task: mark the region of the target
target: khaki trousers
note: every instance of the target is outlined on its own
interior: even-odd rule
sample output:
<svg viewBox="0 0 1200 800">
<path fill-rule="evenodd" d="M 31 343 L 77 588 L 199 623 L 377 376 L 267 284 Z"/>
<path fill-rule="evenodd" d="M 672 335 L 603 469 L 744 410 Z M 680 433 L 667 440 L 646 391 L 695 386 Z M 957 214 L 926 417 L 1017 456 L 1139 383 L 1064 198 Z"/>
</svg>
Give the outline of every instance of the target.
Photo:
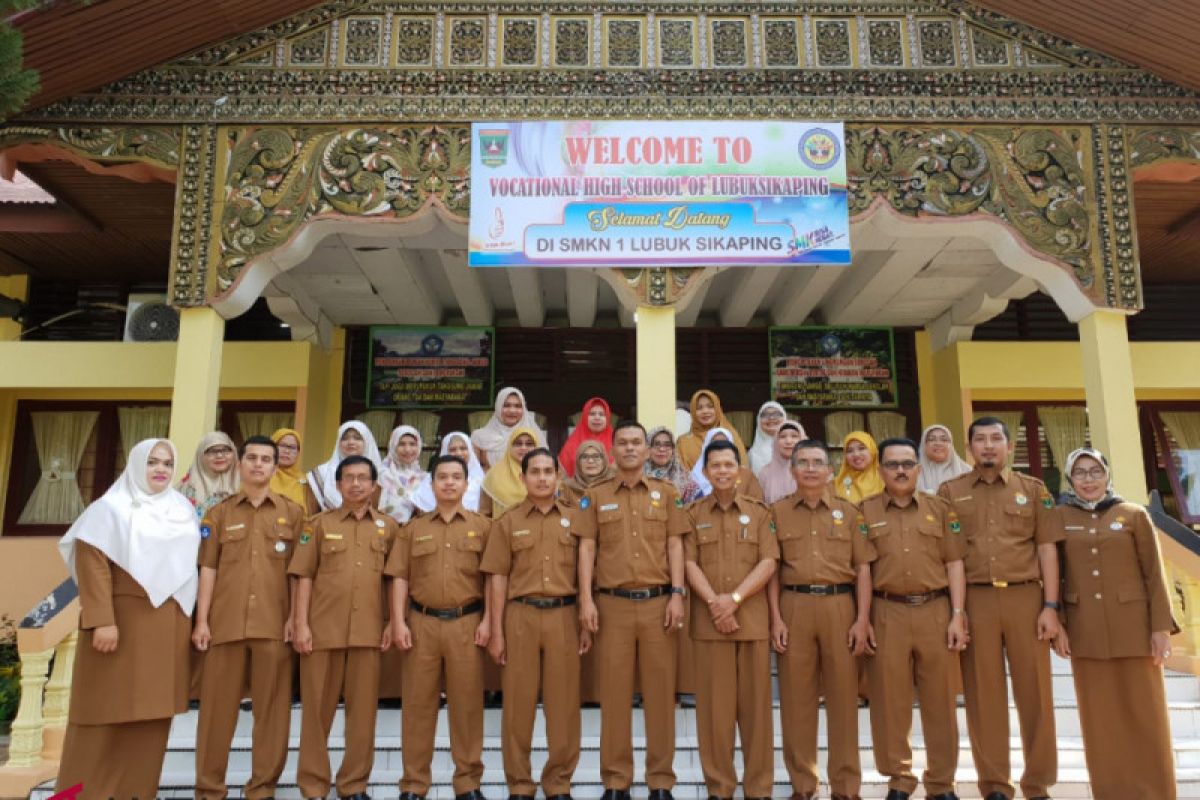
<svg viewBox="0 0 1200 800">
<path fill-rule="evenodd" d="M 199 717 L 196 741 L 196 800 L 223 800 L 228 795 L 225 780 L 231 743 L 235 732 L 244 682 L 248 677 L 253 711 L 252 754 L 252 772 L 244 791 L 244 797 L 254 800 L 273 796 L 287 757 L 291 702 L 291 646 L 280 640 L 254 639 L 212 645 L 206 654 L 207 669 L 202 676 Z"/>
<path fill-rule="evenodd" d="M 325 797 L 331 786 L 328 740 L 339 698 L 345 697 L 345 753 L 335 781 L 339 797 L 366 791 L 374 760 L 376 714 L 378 703 L 380 651 L 372 647 L 352 647 L 326 650 L 316 650 L 300 659 L 302 722 L 297 782 L 303 797 Z"/>
<path fill-rule="evenodd" d="M 817 757 L 820 694 L 824 692 L 827 724 L 829 782 L 832 793 L 853 796 L 860 794 L 861 770 L 858 731 L 859 660 L 853 656 L 847 644 L 847 635 L 856 615 L 853 595 L 813 596 L 782 590 L 780 598 L 781 613 L 789 631 L 788 648 L 778 659 L 783 756 L 794 792 L 815 793 L 819 786 Z"/>
<path fill-rule="evenodd" d="M 601 711 L 601 733 L 600 756 L 601 778 L 606 789 L 628 790 L 633 780 L 632 709 L 635 673 L 640 679 L 645 724 L 646 752 L 645 780 L 649 789 L 671 789 L 675 782 L 673 764 L 675 749 L 675 694 L 677 630 L 666 630 L 663 626 L 669 595 L 640 601 L 597 593 L 596 599 L 599 615 L 599 629 L 595 643 Z"/>
<path fill-rule="evenodd" d="M 773 757 L 774 749 L 769 640 L 755 641 L 724 641 L 692 640 L 692 646 L 695 657 L 696 713 L 699 753 L 709 795 L 724 798 L 733 797 L 738 784 L 734 761 L 736 735 L 740 734 L 744 768 L 744 796 L 748 798 L 770 798 L 774 781 Z"/>
<path fill-rule="evenodd" d="M 877 643 L 877 651 L 870 669 L 870 715 L 877 771 L 889 778 L 889 788 L 912 794 L 918 784 L 912 769 L 911 735 L 914 685 L 920 708 L 923 736 L 927 752 L 927 768 L 922 777 L 927 795 L 953 792 L 959 752 L 958 730 L 953 679 L 957 655 L 947 648 L 947 629 L 950 619 L 949 599 L 939 598 L 918 606 L 910 606 L 878 598 L 872 603 L 872 617 Z"/>
<path fill-rule="evenodd" d="M 548 758 L 542 770 L 540 782 L 546 796 L 570 794 L 572 778 L 580 755 L 580 713 L 579 684 L 580 672 L 578 612 L 576 605 L 541 610 L 518 602 L 508 602 L 505 609 L 505 628 L 507 664 L 503 671 L 502 750 L 506 779 L 510 794 L 532 796 L 537 793 L 531 770 L 532 740 L 540 688 L 546 723 Z"/>
<path fill-rule="evenodd" d="M 55 789 L 59 793 L 82 783 L 81 799 L 86 800 L 156 800 L 172 717 L 134 722 L 99 725 L 68 724 Z"/>
<path fill-rule="evenodd" d="M 483 772 L 482 754 L 483 734 L 483 650 L 474 644 L 474 634 L 481 620 L 480 612 L 457 619 L 444 621 L 418 612 L 410 612 L 408 620 L 414 646 L 406 653 L 402 676 L 403 707 L 402 720 L 402 750 L 403 772 L 400 790 L 426 796 L 432 784 L 431 768 L 443 676 L 447 700 L 451 753 L 455 765 L 453 788 L 456 795 L 480 788 Z"/>
<path fill-rule="evenodd" d="M 1010 798 L 1015 796 L 1010 767 L 1010 735 L 1008 705 L 1008 681 L 1010 677 L 1020 726 L 1025 768 L 1019 784 L 1025 797 L 1048 796 L 1057 778 L 1057 746 L 1052 691 L 1050 643 L 1037 640 L 1037 618 L 1042 608 L 1042 587 L 1036 583 L 1004 588 L 969 586 L 966 601 L 971 640 L 961 659 L 967 723 L 981 796 L 996 791 Z"/>
<path fill-rule="evenodd" d="M 1092 793 L 1095 800 L 1131 800 L 1135 798 L 1175 800 L 1177 796 L 1173 750 L 1162 672 L 1149 658 L 1088 659 L 1076 657 L 1071 661 Z"/>
</svg>

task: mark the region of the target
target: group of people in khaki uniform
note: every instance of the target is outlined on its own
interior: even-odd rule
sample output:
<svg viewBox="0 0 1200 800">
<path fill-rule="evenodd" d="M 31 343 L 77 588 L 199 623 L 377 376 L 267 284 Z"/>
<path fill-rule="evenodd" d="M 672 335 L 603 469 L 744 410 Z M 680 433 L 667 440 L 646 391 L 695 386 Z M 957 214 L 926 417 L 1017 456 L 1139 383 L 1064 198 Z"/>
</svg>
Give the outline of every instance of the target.
<svg viewBox="0 0 1200 800">
<path fill-rule="evenodd" d="M 632 722 L 635 688 L 641 695 L 645 721 L 645 781 L 651 800 L 670 800 L 674 783 L 676 658 L 686 623 L 694 665 L 699 753 L 709 798 L 769 798 L 775 793 L 770 650 L 778 654 L 782 748 L 793 800 L 818 797 L 818 709 L 825 700 L 831 799 L 857 799 L 862 786 L 858 725 L 859 665 L 867 670 L 876 767 L 889 781 L 888 800 L 907 800 L 916 789 L 910 734 L 916 696 L 928 762 L 921 782 L 931 800 L 954 800 L 958 752 L 956 692 L 960 667 L 980 794 L 987 800 L 1011 800 L 1006 669 L 1012 679 L 1024 750 L 1023 797 L 1048 799 L 1057 771 L 1049 649 L 1073 658 L 1087 753 L 1096 798 L 1175 798 L 1161 666 L 1174 628 L 1157 545 L 1146 511 L 1113 495 L 1104 458 L 1093 450 L 1072 453 L 1067 504 L 1057 507 L 1041 483 L 1006 468 L 1011 442 L 1002 422 L 983 417 L 969 431 L 974 469 L 942 485 L 937 496 L 917 491 L 918 445 L 907 439 L 886 439 L 878 448 L 883 490 L 857 504 L 834 495 L 830 451 L 818 440 L 799 441 L 790 457 L 796 491 L 769 506 L 741 492 L 742 454 L 734 441 L 714 440 L 698 455 L 712 493 L 686 507 L 672 483 L 646 475 L 647 431 L 631 420 L 613 427 L 614 475 L 567 500 L 559 492 L 556 458 L 539 446 L 520 460 L 526 496 L 496 521 L 463 508 L 468 464 L 452 455 L 437 456 L 429 466 L 436 507 L 401 526 L 374 507 L 378 470 L 366 456 L 349 456 L 335 467 L 341 506 L 313 516 L 268 487 L 279 451 L 269 438 L 250 437 L 239 454 L 240 490 L 205 514 L 191 552 L 200 575 L 168 571 L 155 577 L 103 539 L 69 532 L 63 547 L 80 585 L 84 617 L 75 696 L 103 691 L 91 681 L 115 660 L 146 657 L 141 625 L 153 626 L 179 675 L 162 686 L 160 707 L 136 719 L 109 719 L 86 698 L 74 702 L 59 788 L 81 781 L 114 797 L 152 798 L 171 717 L 186 696 L 186 615 L 194 612 L 190 642 L 206 654 L 196 751 L 196 798 L 225 798 L 225 774 L 239 703 L 249 693 L 254 715 L 252 770 L 245 797 L 273 798 L 286 759 L 294 651 L 298 653 L 302 715 L 297 781 L 304 796 L 364 800 L 373 764 L 381 653 L 395 647 L 404 653 L 401 800 L 420 800 L 431 791 L 435 728 L 445 691 L 457 799 L 482 800 L 484 652 L 503 670 L 502 752 L 510 799 L 568 800 L 580 750 L 580 657 L 592 654 L 601 714 L 600 766 L 605 800 L 629 800 L 634 777 Z M 168 443 L 151 440 L 135 449 L 115 502 L 141 507 L 162 494 L 156 525 L 173 518 L 169 488 L 157 474 L 174 454 Z M 326 746 L 338 701 L 345 707 L 345 756 L 334 778 Z M 539 777 L 530 768 L 538 699 L 546 716 L 547 759 Z M 136 777 L 111 763 L 132 742 L 141 749 Z M 140 641 L 136 655 L 117 648 L 117 625 Z M 734 771 L 739 739 L 744 773 Z"/>
</svg>

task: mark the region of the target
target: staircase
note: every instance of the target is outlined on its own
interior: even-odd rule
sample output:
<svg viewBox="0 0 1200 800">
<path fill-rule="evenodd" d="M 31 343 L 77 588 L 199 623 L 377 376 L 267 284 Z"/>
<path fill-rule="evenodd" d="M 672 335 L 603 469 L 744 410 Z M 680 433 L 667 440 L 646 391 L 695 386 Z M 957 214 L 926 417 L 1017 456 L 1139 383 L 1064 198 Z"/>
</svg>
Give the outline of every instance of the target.
<svg viewBox="0 0 1200 800">
<path fill-rule="evenodd" d="M 1168 672 L 1166 681 L 1181 800 L 1200 800 L 1200 678 L 1187 674 Z M 1053 794 L 1056 799 L 1091 798 L 1069 663 L 1054 657 L 1054 687 L 1059 748 L 1059 782 Z M 174 719 L 159 798 L 192 798 L 197 712 L 191 711 Z M 380 709 L 377 721 L 377 751 L 369 792 L 377 800 L 397 797 L 401 772 L 400 710 Z M 674 794 L 679 799 L 706 797 L 698 753 L 693 710 L 677 709 L 677 747 L 675 763 L 678 781 Z M 603 789 L 599 777 L 600 710 L 584 708 L 582 723 L 582 754 L 575 778 L 575 796 L 583 800 L 599 797 Z M 485 713 L 484 793 L 493 800 L 507 798 L 500 748 L 500 710 L 491 708 Z M 233 745 L 229 775 L 231 797 L 239 797 L 250 768 L 251 714 L 242 711 Z M 428 799 L 441 800 L 455 796 L 448 782 L 452 770 L 445 710 L 440 714 L 433 768 L 435 783 Z M 875 772 L 867 709 L 860 710 L 860 741 L 864 774 L 863 798 L 883 798 L 886 794 L 886 781 Z M 960 708 L 960 763 L 957 777 L 961 800 L 979 800 L 964 717 Z M 293 708 L 289 756 L 277 797 L 281 800 L 301 797 L 294 782 L 300 730 L 300 710 Z M 645 796 L 645 787 L 639 784 L 644 753 L 644 740 L 640 713 L 634 712 L 635 796 Z M 788 798 L 791 790 L 779 753 L 781 733 L 776 715 L 776 750 L 775 797 Z M 1019 775 L 1023 763 L 1014 708 L 1010 708 L 1014 778 Z M 335 719 L 330 746 L 335 771 L 341 756 L 343 715 L 339 709 Z M 544 729 L 540 716 L 535 730 L 534 775 L 545 760 Z M 924 761 L 919 715 L 914 714 L 914 763 L 919 777 Z M 45 800 L 53 794 L 52 781 L 34 789 L 31 798 Z M 824 766 L 825 752 L 818 757 Z"/>
</svg>

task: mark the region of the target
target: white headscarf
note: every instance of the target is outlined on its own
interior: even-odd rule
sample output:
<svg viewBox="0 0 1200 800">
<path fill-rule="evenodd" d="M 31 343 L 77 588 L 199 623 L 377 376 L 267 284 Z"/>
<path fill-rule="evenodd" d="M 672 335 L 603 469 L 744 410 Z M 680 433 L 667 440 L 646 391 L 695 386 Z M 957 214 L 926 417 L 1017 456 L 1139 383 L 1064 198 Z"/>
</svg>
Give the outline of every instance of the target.
<svg viewBox="0 0 1200 800">
<path fill-rule="evenodd" d="M 465 433 L 456 431 L 447 434 L 443 438 L 439 455 L 448 455 L 451 442 L 454 438 L 459 438 L 466 442 L 468 449 L 467 469 L 468 486 L 461 502 L 464 508 L 477 513 L 479 506 L 481 486 L 486 473 L 471 445 L 471 440 Z M 436 499 L 432 486 L 432 475 L 427 472 L 413 498 L 413 505 L 422 512 L 428 512 L 436 509 Z"/>
<path fill-rule="evenodd" d="M 748 452 L 749 468 L 756 475 L 772 461 L 774 454 L 774 436 L 768 434 L 762 429 L 760 420 L 763 412 L 769 408 L 777 409 L 783 416 L 783 421 L 787 420 L 786 411 L 782 405 L 774 401 L 768 401 L 759 408 L 756 417 L 756 431 L 752 446 Z"/>
<path fill-rule="evenodd" d="M 95 547 L 132 576 L 145 590 L 155 609 L 172 597 L 186 614 L 191 617 L 198 590 L 197 558 L 200 541 L 198 521 L 191 503 L 177 490 L 169 487 L 157 492 L 152 491 L 146 476 L 151 451 L 160 443 L 167 445 L 176 464 L 177 455 L 173 444 L 165 439 L 148 439 L 140 442 L 131 450 L 123 473 L 104 495 L 86 508 L 59 542 L 58 547 L 74 580 L 78 581 L 75 556 L 77 542 L 84 542 Z"/>
<path fill-rule="evenodd" d="M 345 432 L 350 429 L 356 430 L 365 441 L 363 455 L 375 465 L 377 472 L 382 472 L 382 463 L 376 442 L 368 427 L 362 421 L 352 420 L 342 424 L 337 431 L 331 457 L 328 461 L 316 467 L 309 475 L 309 484 L 313 489 L 323 510 L 335 509 L 342 505 L 342 497 L 337 487 L 336 468 L 344 458 L 340 451 L 340 443 Z"/>
<path fill-rule="evenodd" d="M 718 433 L 724 434 L 727 441 L 733 442 L 734 438 L 730 431 L 722 427 L 714 427 L 707 432 L 701 446 L 700 455 L 692 469 L 691 474 L 693 480 L 699 488 L 697 499 L 708 496 L 712 491 L 712 485 L 703 471 L 704 463 L 704 453 Z"/>
<path fill-rule="evenodd" d="M 972 467 L 957 454 L 950 430 L 943 424 L 934 424 L 927 427 L 922 433 L 918 448 L 919 463 L 921 467 L 917 485 L 918 490 L 932 494 L 936 494 L 942 483 L 963 474 L 971 471 Z M 951 440 L 949 446 L 950 455 L 943 463 L 932 462 L 925 454 L 926 439 L 930 432 L 936 429 L 944 431 Z"/>
<path fill-rule="evenodd" d="M 418 430 L 411 426 L 401 425 L 393 430 L 389 439 L 387 454 L 384 458 L 379 480 L 381 489 L 380 510 L 404 523 L 411 517 L 412 505 L 412 496 L 419 486 L 425 474 L 420 463 L 420 451 L 423 447 L 423 440 Z M 418 448 L 418 457 L 412 464 L 401 464 L 396 456 L 396 449 L 402 437 L 407 435 L 414 437 Z"/>
<path fill-rule="evenodd" d="M 494 414 L 485 426 L 471 433 L 471 441 L 475 447 L 487 455 L 490 467 L 500 464 L 506 456 L 509 437 L 514 429 L 520 427 L 529 428 L 537 433 L 537 446 L 546 447 L 546 435 L 537 425 L 535 416 L 529 409 L 524 396 L 520 390 L 513 387 L 505 387 L 498 392 L 494 406 Z M 524 410 L 522 419 L 512 426 L 505 425 L 501 420 L 501 410 L 507 397 L 514 394 L 518 396 Z"/>
</svg>

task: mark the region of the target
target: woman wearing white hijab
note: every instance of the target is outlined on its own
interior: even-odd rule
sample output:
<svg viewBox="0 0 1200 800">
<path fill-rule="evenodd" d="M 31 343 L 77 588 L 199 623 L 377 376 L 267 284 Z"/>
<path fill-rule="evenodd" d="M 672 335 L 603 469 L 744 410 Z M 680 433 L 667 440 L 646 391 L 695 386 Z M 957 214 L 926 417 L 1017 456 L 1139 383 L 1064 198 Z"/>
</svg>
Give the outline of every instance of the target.
<svg viewBox="0 0 1200 800">
<path fill-rule="evenodd" d="M 322 510 L 336 509 L 342 505 L 342 497 L 337 487 L 336 469 L 342 460 L 351 455 L 360 455 L 366 457 L 375 465 L 377 472 L 381 472 L 383 467 L 376 442 L 368 427 L 360 421 L 354 420 L 344 423 L 339 427 L 334 448 L 329 460 L 313 469 L 309 474 L 308 484 Z"/>
<path fill-rule="evenodd" d="M 238 491 L 240 487 L 240 478 L 237 466 L 237 453 L 232 439 L 223 432 L 215 431 L 205 435 L 199 443 L 191 468 L 180 482 L 179 490 L 194 506 L 198 517 L 202 518 L 209 510 Z"/>
<path fill-rule="evenodd" d="M 494 413 L 486 425 L 471 434 L 471 441 L 482 465 L 486 469 L 497 464 L 501 464 L 506 456 L 510 436 L 513 430 L 521 426 L 537 432 L 536 446 L 546 447 L 546 434 L 537 425 L 534 414 L 529 410 L 522 392 L 514 387 L 505 387 L 498 392 L 495 402 Z"/>
<path fill-rule="evenodd" d="M 481 487 L 486 473 L 471 446 L 471 440 L 465 433 L 456 431 L 447 434 L 443 438 L 439 454 L 456 456 L 464 460 L 468 466 L 467 474 L 468 486 L 461 502 L 465 509 L 475 512 L 479 509 Z M 433 492 L 431 476 L 427 473 L 413 497 L 413 502 L 418 512 L 422 513 L 432 511 L 436 506 L 436 499 Z"/>
<path fill-rule="evenodd" d="M 951 433 L 947 426 L 939 424 L 932 424 L 923 431 L 919 446 L 919 457 L 920 469 L 917 485 L 918 490 L 935 495 L 943 482 L 971 471 L 971 467 L 955 450 Z"/>
<path fill-rule="evenodd" d="M 748 452 L 749 467 L 755 475 L 771 463 L 774 453 L 774 440 L 780 426 L 786 419 L 786 411 L 782 405 L 774 401 L 768 401 L 761 406 L 756 417 L 756 430 L 753 444 Z"/>
<path fill-rule="evenodd" d="M 423 443 L 420 433 L 413 426 L 401 425 L 394 429 L 389 439 L 388 451 L 379 474 L 380 495 L 379 509 L 403 524 L 411 518 L 413 509 L 413 497 L 427 474 L 421 467 L 420 459 Z"/>
<path fill-rule="evenodd" d="M 188 708 L 190 620 L 198 589 L 196 562 L 201 537 L 196 514 L 188 500 L 170 486 L 177 454 L 169 441 L 152 439 L 139 442 L 130 453 L 124 472 L 100 499 L 88 506 L 58 544 L 78 589 L 81 614 L 68 723 L 56 792 L 83 783 L 87 797 L 156 798 L 172 717 Z"/>
<path fill-rule="evenodd" d="M 734 436 L 728 429 L 721 427 L 714 427 L 707 432 L 701 445 L 699 457 L 692 469 L 691 476 L 699 489 L 698 499 L 708 496 L 712 491 L 712 486 L 703 472 L 704 461 L 703 454 L 715 438 L 720 434 L 726 441 L 735 442 Z M 740 467 L 738 477 L 735 484 L 735 490 L 738 494 L 742 494 L 758 500 L 763 500 L 763 494 L 762 489 L 757 479 L 744 462 Z"/>
</svg>

